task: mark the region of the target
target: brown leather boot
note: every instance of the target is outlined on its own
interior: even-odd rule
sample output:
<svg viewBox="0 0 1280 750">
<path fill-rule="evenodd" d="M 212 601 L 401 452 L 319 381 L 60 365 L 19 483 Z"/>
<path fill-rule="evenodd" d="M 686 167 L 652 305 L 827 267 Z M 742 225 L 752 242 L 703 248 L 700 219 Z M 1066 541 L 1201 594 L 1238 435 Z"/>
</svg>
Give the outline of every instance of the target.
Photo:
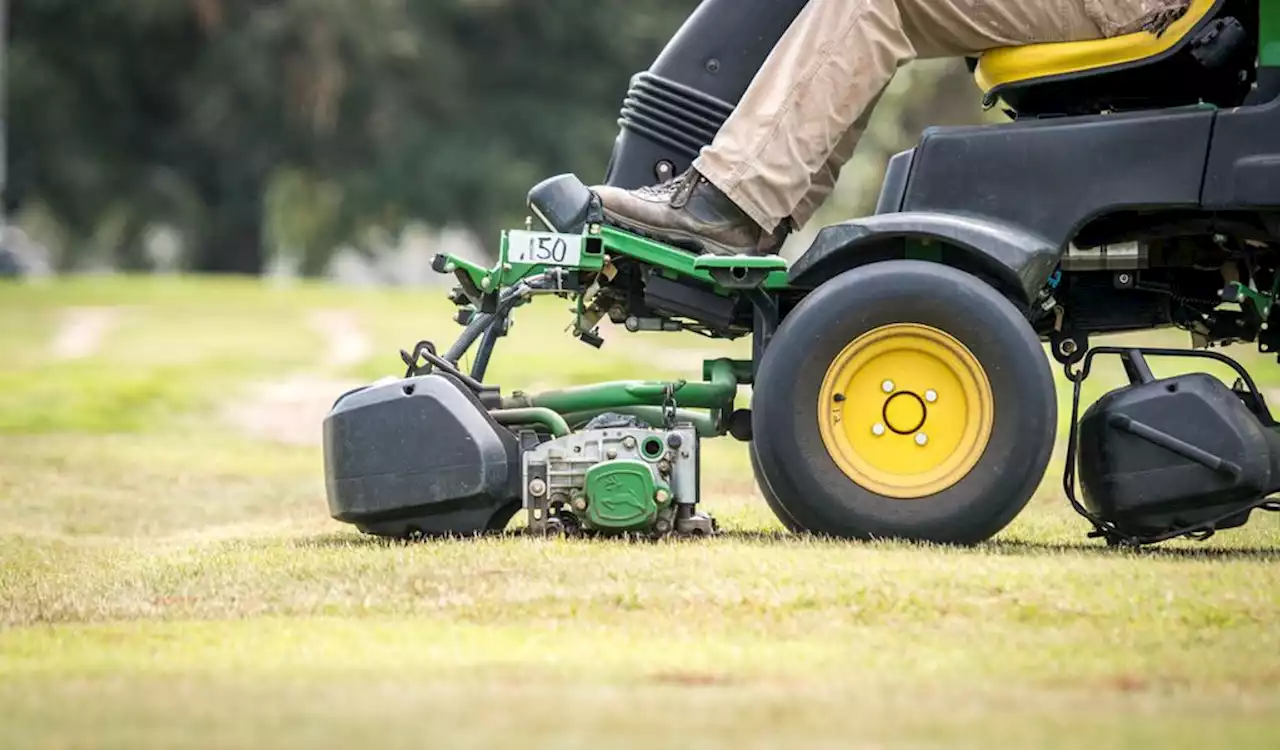
<svg viewBox="0 0 1280 750">
<path fill-rule="evenodd" d="M 729 255 L 765 255 L 778 253 L 786 236 L 786 222 L 773 233 L 767 233 L 715 186 L 691 168 L 679 177 L 660 185 L 630 191 L 606 186 L 591 188 L 600 197 L 607 223 L 663 243 L 706 254 Z"/>
</svg>

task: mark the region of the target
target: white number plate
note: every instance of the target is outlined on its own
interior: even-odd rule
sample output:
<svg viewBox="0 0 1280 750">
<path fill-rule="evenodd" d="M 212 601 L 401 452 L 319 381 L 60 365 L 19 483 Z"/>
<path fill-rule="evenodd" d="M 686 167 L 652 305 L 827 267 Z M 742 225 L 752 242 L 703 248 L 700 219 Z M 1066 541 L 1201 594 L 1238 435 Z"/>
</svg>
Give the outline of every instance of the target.
<svg viewBox="0 0 1280 750">
<path fill-rule="evenodd" d="M 581 235 L 516 230 L 508 232 L 508 243 L 507 262 L 559 266 L 578 266 L 581 262 L 583 239 Z"/>
</svg>

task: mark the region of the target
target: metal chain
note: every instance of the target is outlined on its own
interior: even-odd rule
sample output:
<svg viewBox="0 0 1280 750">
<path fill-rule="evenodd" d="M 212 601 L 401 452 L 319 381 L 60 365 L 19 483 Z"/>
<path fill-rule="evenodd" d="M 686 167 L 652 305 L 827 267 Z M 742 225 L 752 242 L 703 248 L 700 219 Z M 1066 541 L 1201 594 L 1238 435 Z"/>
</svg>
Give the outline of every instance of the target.
<svg viewBox="0 0 1280 750">
<path fill-rule="evenodd" d="M 675 393 L 686 384 L 686 381 L 682 380 L 674 383 L 667 383 L 664 387 L 664 394 L 662 408 L 663 428 L 669 430 L 675 427 L 677 412 L 677 403 L 675 397 Z"/>
</svg>

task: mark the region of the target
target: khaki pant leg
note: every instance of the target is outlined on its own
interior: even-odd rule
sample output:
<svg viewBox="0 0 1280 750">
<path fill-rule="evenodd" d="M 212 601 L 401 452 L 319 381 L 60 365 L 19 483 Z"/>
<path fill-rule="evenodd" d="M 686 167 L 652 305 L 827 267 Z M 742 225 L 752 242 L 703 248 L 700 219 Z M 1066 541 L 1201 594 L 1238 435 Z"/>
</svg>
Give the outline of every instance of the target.
<svg viewBox="0 0 1280 750">
<path fill-rule="evenodd" d="M 1150 4 L 1182 0 L 811 0 L 769 56 L 739 104 L 712 143 L 693 165 L 768 232 L 788 218 L 801 226 L 827 198 L 867 124 L 870 110 L 899 67 L 913 59 L 970 55 L 995 47 L 1099 38 L 1105 35 L 1097 8 L 1103 8 L 1114 25 L 1150 12 Z"/>
<path fill-rule="evenodd" d="M 818 174 L 876 95 L 888 84 L 897 68 L 917 55 L 906 34 L 896 0 L 811 0 L 778 43 L 712 144 L 697 159 L 693 166 L 767 231 L 773 231 L 783 219 L 789 217 L 812 187 L 814 175 Z"/>
</svg>

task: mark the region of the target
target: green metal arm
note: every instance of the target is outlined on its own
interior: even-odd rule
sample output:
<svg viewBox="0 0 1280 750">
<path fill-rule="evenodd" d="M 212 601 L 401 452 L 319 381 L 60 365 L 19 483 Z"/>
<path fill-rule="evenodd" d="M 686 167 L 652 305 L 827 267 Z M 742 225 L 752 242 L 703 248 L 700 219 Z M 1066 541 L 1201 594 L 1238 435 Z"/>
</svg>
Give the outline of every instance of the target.
<svg viewBox="0 0 1280 750">
<path fill-rule="evenodd" d="M 489 412 L 490 416 L 501 425 L 512 426 L 535 424 L 540 424 L 544 426 L 556 437 L 562 437 L 570 434 L 571 430 L 566 419 L 556 412 L 546 408 L 529 407 L 494 410 Z"/>
<path fill-rule="evenodd" d="M 624 381 L 553 390 L 535 394 L 515 394 L 502 400 L 503 409 L 535 407 L 546 408 L 560 414 L 609 410 L 620 407 L 643 406 L 663 406 L 670 394 L 677 405 L 688 408 L 724 409 L 732 407 L 739 383 L 737 368 L 732 360 L 722 359 L 708 363 L 709 382 L 679 383 L 634 381 Z"/>
</svg>

